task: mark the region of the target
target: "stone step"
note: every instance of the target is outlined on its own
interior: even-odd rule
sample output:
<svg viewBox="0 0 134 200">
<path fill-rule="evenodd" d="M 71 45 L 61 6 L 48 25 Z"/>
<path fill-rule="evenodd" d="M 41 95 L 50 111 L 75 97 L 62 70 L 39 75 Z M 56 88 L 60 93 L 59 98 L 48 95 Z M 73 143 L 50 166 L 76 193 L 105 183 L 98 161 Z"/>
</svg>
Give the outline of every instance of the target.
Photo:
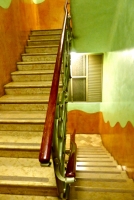
<svg viewBox="0 0 134 200">
<path fill-rule="evenodd" d="M 39 153 L 40 145 L 42 138 L 43 131 L 24 131 L 20 130 L 16 131 L 10 131 L 4 130 L 6 131 L 0 131 L 0 157 L 15 157 L 30 158 L 34 158 L 38 159 Z"/>
<path fill-rule="evenodd" d="M 78 162 L 77 160 L 76 165 L 78 167 L 100 167 L 98 166 L 103 167 L 116 167 L 117 165 L 118 164 L 114 161 L 106 162 L 101 161 L 95 162 L 97 161 L 92 162 L 94 161 L 90 162 L 92 161 L 88 162 L 90 161 L 84 162 L 79 162 L 81 161 Z"/>
<path fill-rule="evenodd" d="M 0 110 L 10 111 L 10 110 L 13 111 L 13 110 L 16 111 L 44 111 L 42 110 L 46 111 L 47 109 L 48 104 L 49 96 L 43 95 L 5 95 L 0 98 Z"/>
<path fill-rule="evenodd" d="M 44 124 L 46 115 L 46 111 L 27 111 L 0 111 L 0 130 L 7 130 L 13 131 L 17 130 L 38 131 L 43 131 Z"/>
<path fill-rule="evenodd" d="M 51 39 L 56 40 L 60 40 L 61 34 L 53 34 L 49 35 L 48 33 L 48 35 L 44 35 L 40 34 L 41 35 L 37 34 L 39 35 L 29 35 L 29 39 L 32 40 L 38 40 L 43 39 L 47 40 Z"/>
<path fill-rule="evenodd" d="M 39 196 L 25 195 L 16 195 L 10 194 L 12 195 L 6 194 L 0 194 L 0 199 L 3 200 L 59 200 L 59 198 L 58 197 L 46 196 Z"/>
<path fill-rule="evenodd" d="M 28 71 L 28 70 L 26 71 L 16 71 L 11 73 L 12 79 L 12 80 L 17 82 L 30 81 L 52 81 L 53 77 L 53 74 L 54 70 L 34 70 Z"/>
<path fill-rule="evenodd" d="M 49 45 L 48 47 L 44 46 L 26 46 L 25 48 L 25 52 L 28 53 L 49 53 L 54 54 L 58 52 L 58 45 Z"/>
<path fill-rule="evenodd" d="M 31 35 L 50 35 L 57 34 L 61 34 L 62 30 L 61 32 L 61 29 L 54 29 L 50 30 L 33 30 L 31 31 Z"/>
<path fill-rule="evenodd" d="M 120 166 L 115 167 L 115 166 L 110 167 L 112 166 L 104 166 L 106 167 L 102 166 L 92 166 L 94 167 L 90 166 L 92 167 L 88 166 L 89 167 L 83 166 L 85 167 L 81 166 L 76 166 L 76 171 L 79 172 L 85 172 L 90 173 L 94 172 L 95 173 L 99 173 L 97 174 L 101 173 L 108 174 L 106 173 L 120 174 L 122 170 Z"/>
<path fill-rule="evenodd" d="M 86 154 L 81 154 L 77 155 L 77 158 L 88 158 L 86 159 L 91 158 L 99 158 L 97 159 L 102 158 L 109 158 L 111 155 L 108 153 L 104 153 L 100 154 L 96 153 L 91 153 L 88 155 L 89 154 L 84 155 Z"/>
<path fill-rule="evenodd" d="M 0 111 L 0 123 L 26 123 L 26 124 L 31 123 L 43 123 L 45 120 L 46 115 L 46 111 L 29 111 L 31 112 L 27 111 Z"/>
<path fill-rule="evenodd" d="M 27 71 L 32 70 L 53 70 L 55 66 L 55 61 L 38 61 L 36 62 L 17 62 L 17 69 L 21 71 L 24 71 L 29 70 Z"/>
<path fill-rule="evenodd" d="M 59 39 L 55 40 L 57 39 L 48 39 L 50 40 L 46 39 L 40 39 L 38 40 L 28 40 L 27 42 L 28 46 L 37 46 L 41 45 L 39 46 L 50 45 L 59 45 L 59 41 L 61 41 Z"/>
<path fill-rule="evenodd" d="M 72 187 L 71 186 L 70 195 L 69 199 L 72 200 L 76 199 L 81 200 L 90 200 L 88 199 L 97 200 L 102 200 L 106 199 L 111 200 L 120 200 L 118 199 L 125 200 L 133 200 L 134 198 L 134 189 L 128 189 L 117 187 L 119 188 L 113 188 L 113 187 L 109 189 L 110 188 L 104 188 L 98 187 L 94 188 L 90 187 L 83 187 L 80 186 L 76 187 Z"/>
<path fill-rule="evenodd" d="M 99 157 L 99 159 L 95 157 L 84 158 L 80 157 L 82 158 L 77 157 L 77 162 L 97 162 L 95 163 L 100 162 L 108 163 L 113 161 L 117 162 L 112 158 L 114 157 Z"/>
<path fill-rule="evenodd" d="M 120 171 L 119 173 L 105 172 L 101 171 L 103 172 L 89 171 L 90 172 L 86 171 L 85 172 L 83 171 L 76 171 L 76 179 L 79 180 L 89 180 L 93 181 L 91 180 L 98 181 L 102 180 L 105 181 L 103 180 L 108 181 L 126 181 L 128 178 L 125 171 Z"/>
<path fill-rule="evenodd" d="M 22 61 L 26 62 L 41 61 L 55 61 L 56 63 L 56 56 L 58 55 L 54 54 L 42 53 L 25 53 L 27 54 L 22 54 Z"/>
<path fill-rule="evenodd" d="M 76 179 L 76 182 L 72 184 L 74 185 L 72 186 L 83 186 L 95 188 L 97 187 L 106 188 L 114 188 L 112 187 L 116 188 L 120 187 L 121 188 L 134 189 L 134 182 L 130 179 L 131 180 L 127 179 L 126 181 L 119 181 L 118 179 L 116 180 L 110 180 L 106 179 L 108 180 L 104 179 L 105 180 L 99 179 L 101 180 L 85 179 L 86 180 L 82 179 Z"/>
<path fill-rule="evenodd" d="M 23 95 L 21 94 L 25 95 L 40 94 L 49 95 L 51 87 L 52 82 L 50 81 L 35 81 L 37 82 L 32 81 L 30 82 L 11 82 L 7 84 L 4 86 L 6 94 L 11 95 Z M 62 87 L 62 85 L 61 83 L 59 87 Z"/>
<path fill-rule="evenodd" d="M 41 167 L 39 162 L 37 159 L 27 158 L 5 158 L 1 157 L 0 160 L 0 194 L 7 194 L 26 195 L 47 196 L 53 196 L 57 197 L 57 191 L 53 166 L 51 163 L 51 166 L 45 168 Z"/>
</svg>

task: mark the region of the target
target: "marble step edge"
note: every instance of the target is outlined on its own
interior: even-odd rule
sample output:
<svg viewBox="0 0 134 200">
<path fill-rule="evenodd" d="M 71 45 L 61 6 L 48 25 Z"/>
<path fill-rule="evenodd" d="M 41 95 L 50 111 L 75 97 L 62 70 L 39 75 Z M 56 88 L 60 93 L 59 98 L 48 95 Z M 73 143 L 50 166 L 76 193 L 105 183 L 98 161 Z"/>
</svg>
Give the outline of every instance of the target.
<svg viewBox="0 0 134 200">
<path fill-rule="evenodd" d="M 28 64 L 26 65 L 30 64 L 28 65 L 35 64 L 55 64 L 55 61 L 51 60 L 53 61 L 29 61 L 31 62 L 27 61 L 28 62 L 24 61 L 20 61 L 16 63 L 19 65 L 23 65 Z"/>
<path fill-rule="evenodd" d="M 60 31 L 59 33 L 57 33 L 53 31 L 51 32 L 53 33 L 52 35 L 50 31 L 48 34 L 44 35 L 45 34 L 38 33 L 38 35 L 33 35 L 36 36 L 61 36 L 61 35 Z M 34 36 L 31 34 L 29 34 L 29 36 Z M 47 31 L 45 32 L 47 33 Z"/>
<path fill-rule="evenodd" d="M 13 104 L 19 103 L 21 104 L 26 103 L 30 104 L 28 103 L 34 103 L 32 104 L 37 103 L 35 104 L 40 103 L 46 103 L 44 104 L 48 103 L 49 99 L 49 94 L 48 96 L 44 95 L 45 96 L 41 95 L 5 95 L 1 97 L 0 98 L 0 104 L 4 104 L 2 103 L 8 104 L 12 103 Z"/>
<path fill-rule="evenodd" d="M 25 49 L 29 49 L 34 48 L 32 49 L 36 48 L 40 48 L 38 49 L 43 48 L 55 48 L 56 47 L 58 51 L 58 45 L 56 44 L 49 44 L 46 46 L 47 45 L 42 46 L 44 45 L 40 46 L 36 45 L 37 46 L 32 45 L 34 46 L 30 45 L 32 46 L 27 46 L 26 44 Z"/>
<path fill-rule="evenodd" d="M 59 200 L 59 198 L 58 197 L 48 196 L 43 196 L 45 195 L 41 196 L 39 196 L 35 195 L 37 196 L 27 195 L 21 195 L 17 194 L 19 195 L 11 194 L 0 194 L 0 199 L 3 200 Z"/>
<path fill-rule="evenodd" d="M 31 40 L 35 40 L 46 39 L 50 40 L 51 39 L 56 40 L 60 40 L 61 34 L 55 34 L 51 35 L 29 35 L 29 38 L 27 39 Z"/>
<path fill-rule="evenodd" d="M 50 35 L 51 34 L 55 34 L 55 32 L 59 32 L 61 35 L 62 31 L 61 29 L 50 29 L 46 30 L 31 30 L 30 33 L 32 36 L 34 32 L 34 34 L 40 33 L 38 34 L 42 33 L 43 35 L 43 32 L 49 34 Z"/>
<path fill-rule="evenodd" d="M 28 39 L 27 42 L 43 42 L 48 41 L 46 42 L 53 41 L 59 41 L 60 43 L 60 37 L 59 39 L 55 38 L 57 39 L 49 38 L 50 39 L 47 38 L 45 39 L 35 39 L 37 40 L 32 39 Z"/>
<path fill-rule="evenodd" d="M 4 84 L 4 88 L 45 88 L 49 87 L 50 88 L 52 84 L 52 82 L 50 81 L 33 81 L 27 82 L 29 81 L 25 82 L 11 82 L 5 85 Z M 60 85 L 61 87 L 61 84 Z"/>
<path fill-rule="evenodd" d="M 81 181 L 81 179 L 94 180 L 103 180 L 101 179 L 106 180 L 110 180 L 108 181 L 113 180 L 119 180 L 123 181 L 121 180 L 125 181 L 129 179 L 125 171 L 121 171 L 121 172 L 117 174 L 118 173 L 107 173 L 99 172 L 101 173 L 91 172 L 84 172 L 84 173 L 80 171 L 76 172 L 76 179 L 80 179 Z"/>
<path fill-rule="evenodd" d="M 76 186 L 72 186 L 70 187 L 75 189 L 75 191 L 80 192 L 78 191 L 85 192 L 109 192 L 124 193 L 133 193 L 134 195 L 134 188 L 130 189 L 126 188 L 120 188 L 120 183 L 118 188 L 116 187 L 115 189 L 114 187 L 110 188 L 104 187 L 106 188 L 98 187 L 88 187 Z"/>
<path fill-rule="evenodd" d="M 33 185 L 38 186 L 54 186 L 56 185 L 49 182 L 49 178 L 47 176 L 46 178 L 40 177 L 34 177 L 24 176 L 26 177 L 22 176 L 0 176 L 0 188 L 4 183 L 5 187 L 7 186 L 8 188 L 8 185 L 17 186 L 15 185 L 22 186 L 27 186 L 27 187 L 31 185 L 32 187 L 32 185 L 35 186 Z M 47 168 L 46 169 L 47 171 Z"/>
<path fill-rule="evenodd" d="M 76 162 L 76 166 L 86 167 L 90 166 L 88 167 L 97 167 L 98 166 L 105 167 L 110 166 L 108 167 L 112 166 L 110 167 L 116 167 L 117 166 L 117 162 L 115 161 L 109 161 L 111 162 L 105 161 L 106 162 L 102 161 L 99 161 L 98 159 L 98 162 L 94 161 L 89 161 L 91 162 L 87 161 L 89 162 L 79 161 Z"/>
<path fill-rule="evenodd" d="M 48 56 L 55 55 L 56 56 L 58 54 L 54 53 L 22 53 L 21 56 Z"/>
<path fill-rule="evenodd" d="M 40 144 L 42 143 L 26 143 L 22 142 L 24 143 L 16 142 L 0 142 L 0 150 L 4 149 L 5 150 L 25 150 L 23 151 L 30 150 L 39 150 L 40 148 Z"/>
<path fill-rule="evenodd" d="M 75 186 L 83 186 L 96 188 L 97 187 L 108 188 L 112 188 L 112 187 L 116 188 L 120 187 L 121 188 L 134 189 L 134 182 L 128 180 L 125 182 L 109 181 L 110 182 L 104 181 L 91 181 L 87 180 L 89 181 L 85 180 L 87 181 L 82 180 L 84 181 L 79 180 L 78 182 L 78 180 L 72 185 Z"/>
<path fill-rule="evenodd" d="M 100 173 L 108 174 L 107 173 L 119 174 L 123 171 L 121 166 L 119 165 L 115 166 L 117 167 L 112 166 L 112 167 L 107 166 L 105 167 L 101 166 L 91 167 L 93 166 L 89 167 L 91 166 L 85 167 L 87 166 L 83 167 L 80 167 L 76 166 L 76 174 L 77 172 L 86 173 L 84 172 L 90 173 L 94 173 L 94 172 L 99 174 Z"/>
<path fill-rule="evenodd" d="M 13 75 L 49 75 L 50 73 L 50 75 L 54 73 L 54 70 L 33 70 L 21 71 L 17 70 L 19 71 L 15 71 L 10 74 Z"/>
<path fill-rule="evenodd" d="M 11 184 L 5 185 L 6 184 L 1 184 L 0 187 L 0 194 L 8 194 L 15 195 L 16 198 L 16 195 L 19 195 L 20 198 L 20 195 L 24 195 L 37 196 L 43 196 L 45 200 L 45 198 L 44 196 L 50 196 L 55 197 L 59 196 L 57 194 L 57 188 L 58 187 L 49 185 L 43 186 L 33 185 L 29 185 L 28 183 L 25 185 L 20 185 L 16 184 L 12 185 L 12 182 Z M 34 198 L 30 199 L 33 200 L 34 200 Z"/>
</svg>

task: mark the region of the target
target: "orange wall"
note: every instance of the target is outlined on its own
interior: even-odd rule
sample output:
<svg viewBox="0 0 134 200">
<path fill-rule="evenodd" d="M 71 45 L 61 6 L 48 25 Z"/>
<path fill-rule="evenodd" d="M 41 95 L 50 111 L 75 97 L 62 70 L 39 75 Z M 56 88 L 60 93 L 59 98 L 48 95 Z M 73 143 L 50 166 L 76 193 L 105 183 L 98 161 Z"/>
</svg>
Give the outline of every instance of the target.
<svg viewBox="0 0 134 200">
<path fill-rule="evenodd" d="M 26 43 L 27 38 L 28 40 L 28 35 L 31 29 L 46 29 L 61 28 L 62 26 L 64 7 L 65 0 L 47 0 L 43 3 L 39 4 L 35 4 L 30 0 L 12 0 L 10 7 L 7 9 L 0 7 L 0 73 L 0 96 L 4 95 L 4 91 L 3 86 L 7 83 L 11 81 L 10 74 L 11 72 L 16 70 L 16 62 L 21 60 L 20 54 L 25 51 L 24 50 L 24 46 Z"/>
<path fill-rule="evenodd" d="M 117 161 L 118 161 L 119 165 L 125 166 L 125 170 L 127 171 L 129 176 L 134 179 L 134 128 L 130 121 L 128 122 L 125 127 L 121 127 L 120 123 L 118 121 L 114 127 L 111 127 L 109 122 L 105 123 L 103 117 L 102 113 L 100 113 L 100 131 L 102 139 L 104 145 L 107 149 L 113 156 Z"/>
<path fill-rule="evenodd" d="M 68 116 L 67 131 L 68 133 L 72 133 L 76 128 L 76 133 L 90 134 L 99 133 L 101 134 L 102 140 L 104 145 L 107 149 L 117 161 L 120 165 L 125 166 L 125 169 L 130 177 L 134 179 L 134 128 L 130 122 L 128 122 L 126 126 L 124 128 L 118 123 L 113 127 L 111 127 L 109 122 L 105 123 L 102 112 L 92 113 L 88 113 L 78 110 L 73 110 L 68 112 Z"/>
<path fill-rule="evenodd" d="M 69 134 L 74 132 L 75 129 L 76 131 L 76 133 L 82 133 L 89 134 L 87 133 L 94 134 L 98 134 L 99 132 L 99 113 L 94 113 L 92 114 L 88 113 L 78 110 L 71 110 L 73 111 L 69 111 L 68 114 L 67 131 Z"/>
</svg>

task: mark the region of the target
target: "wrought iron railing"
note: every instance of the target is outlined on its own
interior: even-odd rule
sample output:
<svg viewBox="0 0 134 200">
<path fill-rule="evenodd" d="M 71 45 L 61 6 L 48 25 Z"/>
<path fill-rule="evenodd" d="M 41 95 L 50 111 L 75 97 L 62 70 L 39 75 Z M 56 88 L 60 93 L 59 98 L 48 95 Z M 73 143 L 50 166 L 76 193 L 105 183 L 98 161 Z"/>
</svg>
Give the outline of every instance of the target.
<svg viewBox="0 0 134 200">
<path fill-rule="evenodd" d="M 71 37 L 70 16 L 68 10 L 68 1 L 66 1 L 65 8 L 65 14 L 62 32 L 61 38 L 59 46 L 58 51 L 55 67 L 50 95 L 44 129 L 41 146 L 39 158 L 40 163 L 44 166 L 50 166 L 50 156 L 52 155 L 57 186 L 59 197 L 63 198 L 67 198 L 70 183 L 73 183 L 75 180 L 75 170 L 76 144 L 72 143 L 70 151 L 69 161 L 67 167 L 65 163 L 66 143 L 66 131 L 67 113 L 68 91 L 68 84 L 70 77 L 70 51 Z M 62 80 L 62 91 L 59 85 L 61 78 Z M 66 173 L 66 166 L 68 171 Z M 69 163 L 72 162 L 72 164 Z"/>
</svg>

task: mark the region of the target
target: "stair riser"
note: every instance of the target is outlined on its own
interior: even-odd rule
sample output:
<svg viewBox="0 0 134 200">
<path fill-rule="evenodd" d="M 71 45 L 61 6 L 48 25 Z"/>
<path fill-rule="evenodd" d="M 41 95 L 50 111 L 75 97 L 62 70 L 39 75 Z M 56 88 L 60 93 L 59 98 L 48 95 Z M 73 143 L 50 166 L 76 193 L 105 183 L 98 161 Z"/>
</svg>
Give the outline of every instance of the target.
<svg viewBox="0 0 134 200">
<path fill-rule="evenodd" d="M 130 192 L 126 193 L 119 191 L 121 192 L 116 192 L 116 190 L 114 191 L 111 190 L 110 192 L 109 190 L 107 191 L 105 190 L 100 192 L 99 188 L 98 190 L 90 190 L 90 189 L 86 191 L 87 190 L 83 191 L 79 191 L 74 189 L 75 190 L 71 191 L 69 200 L 77 199 L 78 200 L 84 199 L 85 200 L 93 199 L 94 200 L 105 200 L 103 199 L 111 200 L 133 200 L 134 198 L 134 192 L 132 193 Z"/>
<path fill-rule="evenodd" d="M 30 41 L 31 40 L 36 40 L 37 39 L 38 40 L 43 39 L 47 40 L 46 39 L 50 40 L 48 39 L 59 40 L 60 40 L 60 35 L 56 34 L 58 35 L 53 35 L 55 34 L 51 35 L 35 35 L 37 36 L 33 35 L 29 36 Z"/>
<path fill-rule="evenodd" d="M 29 48 L 25 48 L 25 52 L 28 53 L 57 53 L 58 49 L 58 47 L 52 47 L 48 48 L 50 47 L 46 48 L 40 47 L 41 48 L 37 47 L 33 47 Z"/>
<path fill-rule="evenodd" d="M 33 41 L 29 40 L 28 42 L 28 46 L 35 46 L 39 45 L 37 46 L 51 45 L 59 45 L 59 40 L 48 40 L 44 41 L 46 40 L 40 41 Z"/>
<path fill-rule="evenodd" d="M 116 182 L 114 181 L 115 182 L 111 181 L 94 181 L 90 180 L 92 181 L 80 180 L 76 180 L 75 184 L 72 185 L 75 186 L 83 186 L 95 188 L 97 187 L 106 188 L 106 187 L 109 188 L 119 188 L 117 187 L 124 188 L 129 188 L 127 189 L 132 188 L 130 189 L 134 188 L 134 184 L 133 183 L 128 181 L 129 182 L 125 181 L 127 182 L 120 182 L 119 183 L 118 178 Z"/>
<path fill-rule="evenodd" d="M 24 195 L 32 195 L 39 196 L 37 195 L 42 196 L 48 196 L 57 197 L 57 188 L 55 187 L 43 186 L 45 187 L 36 187 L 36 185 L 34 186 L 27 186 L 23 185 L 25 186 L 20 186 L 16 184 L 16 185 L 11 186 L 7 186 L 4 184 L 0 186 L 0 193 L 3 194 L 9 194 Z"/>
<path fill-rule="evenodd" d="M 17 95 L 22 95 L 20 94 L 24 95 L 24 94 L 28 95 L 29 93 L 29 95 L 34 94 L 40 94 L 49 95 L 50 93 L 50 88 L 38 88 L 34 87 L 36 88 L 32 87 L 34 88 L 6 88 L 5 90 L 6 94 Z"/>
<path fill-rule="evenodd" d="M 1 122 L 0 127 L 0 131 L 42 131 L 43 134 L 44 123 L 38 124 L 33 123 L 35 124 L 32 124 L 19 123 L 15 124 L 17 123 L 12 124 L 14 123 L 7 123 L 3 124 L 5 123 L 2 124 Z"/>
<path fill-rule="evenodd" d="M 25 71 L 29 70 L 27 71 L 32 70 L 46 70 L 44 69 L 49 70 L 50 70 L 54 69 L 55 65 L 55 63 L 51 64 L 46 64 L 48 63 L 44 64 L 17 64 L 17 69 L 21 71 Z"/>
<path fill-rule="evenodd" d="M 22 195 L 15 195 L 11 194 L 13 195 L 4 194 L 0 194 L 0 199 L 3 200 L 59 200 L 59 198 L 57 197 L 51 197 L 45 196 L 47 197 L 43 196 L 38 196 L 24 195 L 26 196 Z"/>
<path fill-rule="evenodd" d="M 31 31 L 31 35 L 48 35 L 61 34 L 61 30 L 39 30 L 35 31 Z"/>
<path fill-rule="evenodd" d="M 12 110 L 17 111 L 44 111 L 42 110 L 46 111 L 47 109 L 47 104 L 44 103 L 40 104 L 41 103 L 35 104 L 37 103 L 31 104 L 30 103 L 26 104 L 22 103 L 24 104 L 16 104 L 18 103 L 14 104 L 10 103 L 11 104 L 0 104 L 0 110 L 3 111 L 14 111 Z"/>
<path fill-rule="evenodd" d="M 48 74 L 42 75 L 43 74 L 39 75 L 12 75 L 12 80 L 17 82 L 30 81 L 52 81 L 53 78 L 53 74 Z"/>
<path fill-rule="evenodd" d="M 17 149 L 11 148 L 13 149 L 4 149 L 6 150 L 0 149 L 0 157 L 7 157 L 22 158 L 34 158 L 38 159 L 39 155 L 39 149 L 37 150 L 29 150 L 25 149 L 23 150 Z"/>
<path fill-rule="evenodd" d="M 30 55 L 32 56 L 28 55 L 22 55 L 22 61 L 26 62 L 39 61 L 56 61 L 56 55 L 50 55 L 52 54 L 48 55 L 41 55 L 43 56 L 39 55 L 41 56 L 37 55 L 32 55 L 34 56 Z"/>
</svg>

